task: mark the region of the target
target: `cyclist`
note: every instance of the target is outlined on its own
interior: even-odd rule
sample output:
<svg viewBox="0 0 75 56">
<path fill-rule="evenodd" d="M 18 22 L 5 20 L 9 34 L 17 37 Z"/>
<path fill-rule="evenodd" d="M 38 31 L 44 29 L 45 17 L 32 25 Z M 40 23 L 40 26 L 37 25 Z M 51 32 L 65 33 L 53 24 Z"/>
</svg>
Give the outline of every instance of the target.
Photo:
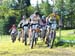
<svg viewBox="0 0 75 56">
<path fill-rule="evenodd" d="M 57 24 L 57 14 L 55 13 L 51 14 L 47 17 L 47 23 L 49 27 L 47 30 L 48 30 L 48 32 L 46 42 L 48 46 L 48 47 L 52 48 L 53 46 L 54 41 L 56 36 L 56 32 Z"/>
<path fill-rule="evenodd" d="M 41 36 L 40 36 L 43 40 L 44 41 L 45 40 L 46 32 L 46 19 L 45 15 L 43 15 L 40 21 L 41 31 Z"/>
<path fill-rule="evenodd" d="M 28 28 L 28 22 L 29 23 L 27 19 L 26 21 L 26 16 L 23 16 L 22 19 L 18 25 L 18 28 L 22 29 L 21 30 L 19 36 L 20 34 L 22 38 L 22 42 L 24 42 L 24 36 L 25 30 L 23 29 L 27 29 L 27 30 L 29 29 L 25 27 L 27 25 Z M 19 41 L 20 39 L 20 35 L 18 39 Z"/>
<path fill-rule="evenodd" d="M 39 28 L 38 30 L 39 26 L 40 18 L 39 12 L 35 11 L 37 12 L 35 12 L 30 16 L 30 20 L 31 28 L 30 27 L 31 31 L 31 35 L 32 35 L 30 43 L 31 43 L 31 48 L 33 48 L 33 43 L 32 43 L 34 40 L 36 45 L 37 36 L 38 38 L 38 34 Z M 35 34 L 35 38 L 34 36 Z"/>
<path fill-rule="evenodd" d="M 9 31 L 11 36 L 12 41 L 13 43 L 16 39 L 17 35 L 17 29 L 15 24 L 13 24 Z"/>
</svg>

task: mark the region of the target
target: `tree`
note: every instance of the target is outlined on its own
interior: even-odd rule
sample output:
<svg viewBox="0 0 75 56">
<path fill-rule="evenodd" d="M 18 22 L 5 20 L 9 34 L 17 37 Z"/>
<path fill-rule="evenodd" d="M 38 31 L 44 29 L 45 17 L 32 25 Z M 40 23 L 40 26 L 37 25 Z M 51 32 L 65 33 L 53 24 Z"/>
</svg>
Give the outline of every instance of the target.
<svg viewBox="0 0 75 56">
<path fill-rule="evenodd" d="M 49 4 L 47 0 L 45 3 L 44 1 L 41 5 L 40 3 L 40 12 L 45 15 L 48 16 L 51 12 L 52 14 L 52 8 L 50 4 Z"/>
<path fill-rule="evenodd" d="M 20 13 L 19 12 L 18 10 L 12 10 L 10 6 L 12 2 L 10 0 L 2 0 L 2 4 L 0 4 L 0 21 L 2 21 L 1 24 L 0 24 L 1 26 L 0 29 L 3 29 L 3 30 L 1 30 L 3 33 L 8 33 L 9 28 L 8 25 L 10 25 L 11 26 L 12 24 L 16 24 L 17 21 L 16 21 L 16 17 L 18 17 Z M 11 17 L 13 17 L 13 19 Z M 11 23 L 12 21 L 13 23 Z M 9 19 L 10 19 L 10 20 Z M 12 20 L 11 20 L 12 19 Z M 18 19 L 17 19 L 18 20 Z M 12 20 L 13 20 L 13 21 Z M 15 23 L 14 22 L 15 22 Z"/>
<path fill-rule="evenodd" d="M 56 0 L 56 2 L 55 6 L 57 9 L 60 15 L 61 15 L 60 11 L 61 12 L 62 11 L 62 16 L 63 26 L 67 27 L 72 28 L 74 28 L 75 26 L 72 25 L 74 25 L 74 21 L 73 23 L 74 19 L 75 15 L 74 17 L 75 13 L 75 6 L 74 8 L 75 4 L 75 0 Z M 67 26 L 67 25 L 68 25 L 69 26 Z"/>
</svg>

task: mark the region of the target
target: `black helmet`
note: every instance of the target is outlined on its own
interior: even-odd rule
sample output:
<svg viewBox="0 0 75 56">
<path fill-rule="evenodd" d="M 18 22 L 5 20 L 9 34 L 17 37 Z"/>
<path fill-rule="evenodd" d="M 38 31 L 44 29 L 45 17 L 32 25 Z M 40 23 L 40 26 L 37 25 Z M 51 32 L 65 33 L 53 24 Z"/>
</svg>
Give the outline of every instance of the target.
<svg viewBox="0 0 75 56">
<path fill-rule="evenodd" d="M 39 12 L 37 11 L 33 12 L 37 15 L 39 15 Z"/>
</svg>

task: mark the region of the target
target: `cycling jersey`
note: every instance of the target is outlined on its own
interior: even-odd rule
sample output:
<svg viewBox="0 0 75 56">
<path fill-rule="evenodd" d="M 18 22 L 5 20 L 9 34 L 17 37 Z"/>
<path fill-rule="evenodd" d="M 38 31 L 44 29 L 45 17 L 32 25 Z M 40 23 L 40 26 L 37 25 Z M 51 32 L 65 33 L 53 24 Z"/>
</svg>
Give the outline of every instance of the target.
<svg viewBox="0 0 75 56">
<path fill-rule="evenodd" d="M 35 24 L 39 23 L 40 17 L 35 15 L 36 14 L 32 14 L 30 17 L 31 21 L 31 24 Z"/>
<path fill-rule="evenodd" d="M 55 30 L 57 26 L 56 19 L 55 17 L 50 17 L 48 20 L 48 25 L 50 25 L 51 29 L 54 29 Z"/>
</svg>

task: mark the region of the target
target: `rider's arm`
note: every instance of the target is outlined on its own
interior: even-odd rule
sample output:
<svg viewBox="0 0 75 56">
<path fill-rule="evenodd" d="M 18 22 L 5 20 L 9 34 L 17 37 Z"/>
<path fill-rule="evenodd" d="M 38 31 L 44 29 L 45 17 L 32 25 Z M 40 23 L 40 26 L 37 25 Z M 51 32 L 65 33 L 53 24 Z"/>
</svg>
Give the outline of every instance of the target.
<svg viewBox="0 0 75 56">
<path fill-rule="evenodd" d="M 12 30 L 13 29 L 9 29 L 9 34 Z"/>
<path fill-rule="evenodd" d="M 46 17 L 46 24 L 47 24 L 49 17 L 50 16 Z"/>
<path fill-rule="evenodd" d="M 25 21 L 23 18 L 18 25 L 18 27 L 22 28 Z"/>
</svg>

